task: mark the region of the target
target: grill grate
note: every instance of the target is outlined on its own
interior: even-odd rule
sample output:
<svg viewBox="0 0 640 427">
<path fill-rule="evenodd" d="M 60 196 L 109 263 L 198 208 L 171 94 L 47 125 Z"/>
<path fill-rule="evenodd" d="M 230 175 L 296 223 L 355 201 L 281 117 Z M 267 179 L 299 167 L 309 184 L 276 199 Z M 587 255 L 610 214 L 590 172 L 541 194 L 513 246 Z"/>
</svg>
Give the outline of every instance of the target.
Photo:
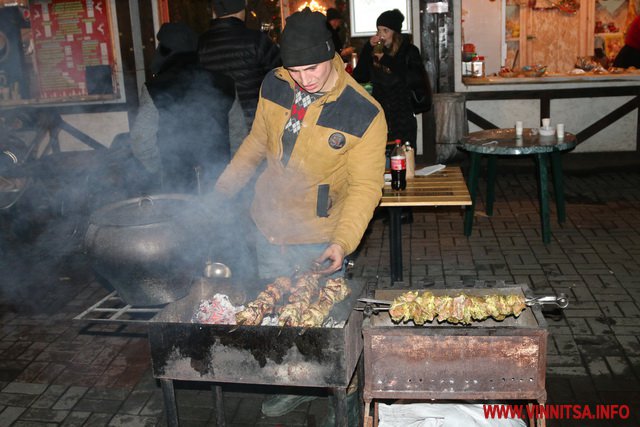
<svg viewBox="0 0 640 427">
<path fill-rule="evenodd" d="M 149 307 L 138 307 L 128 304 L 122 300 L 116 291 L 113 291 L 83 312 L 73 318 L 75 320 L 89 322 L 120 323 L 148 323 L 165 305 Z"/>
</svg>

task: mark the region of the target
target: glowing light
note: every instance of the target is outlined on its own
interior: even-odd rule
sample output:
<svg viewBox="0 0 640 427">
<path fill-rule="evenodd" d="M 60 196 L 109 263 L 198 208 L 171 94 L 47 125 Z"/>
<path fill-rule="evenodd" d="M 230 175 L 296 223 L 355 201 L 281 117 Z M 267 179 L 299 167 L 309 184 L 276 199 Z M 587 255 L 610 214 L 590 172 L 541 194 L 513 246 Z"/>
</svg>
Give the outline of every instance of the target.
<svg viewBox="0 0 640 427">
<path fill-rule="evenodd" d="M 326 14 L 326 7 L 322 5 L 315 0 L 310 0 L 312 1 L 307 1 L 300 6 L 300 7 L 296 10 L 301 11 L 308 7 L 314 12 L 320 12 L 324 14 Z"/>
</svg>

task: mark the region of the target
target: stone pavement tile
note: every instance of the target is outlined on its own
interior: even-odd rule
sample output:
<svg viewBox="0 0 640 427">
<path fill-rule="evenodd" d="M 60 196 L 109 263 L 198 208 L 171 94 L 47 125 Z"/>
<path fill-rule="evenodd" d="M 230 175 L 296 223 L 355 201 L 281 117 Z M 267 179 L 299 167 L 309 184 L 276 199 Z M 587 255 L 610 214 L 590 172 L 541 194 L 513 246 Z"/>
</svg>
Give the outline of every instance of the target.
<svg viewBox="0 0 640 427">
<path fill-rule="evenodd" d="M 627 356 L 640 356 L 640 342 L 637 336 L 629 335 L 616 335 L 615 337 L 620 344 L 624 351 Z"/>
<path fill-rule="evenodd" d="M 564 335 L 557 335 L 553 334 L 552 338 L 557 348 L 559 354 L 566 356 L 569 355 L 575 355 L 579 356 L 579 351 L 575 341 L 572 336 Z"/>
<path fill-rule="evenodd" d="M 44 383 L 55 383 L 55 381 L 66 368 L 66 366 L 62 364 L 48 363 L 46 368 L 39 373 L 37 377 L 33 379 L 33 382 Z"/>
<path fill-rule="evenodd" d="M 636 383 L 633 385 L 637 386 L 640 385 L 634 377 L 633 371 L 626 357 L 616 356 L 606 356 L 605 359 L 610 369 L 614 376 L 624 377 L 626 379 L 624 381 L 628 383 Z"/>
<path fill-rule="evenodd" d="M 154 392 L 145 390 L 133 390 L 126 398 L 123 403 L 118 412 L 120 413 L 138 415 L 142 410 L 151 397 L 153 396 Z"/>
<path fill-rule="evenodd" d="M 0 426 L 10 426 L 13 422 L 17 420 L 26 409 L 26 408 L 22 407 L 10 406 L 6 406 L 0 413 Z"/>
<path fill-rule="evenodd" d="M 114 388 L 108 389 L 92 387 L 84 394 L 83 398 L 89 399 L 100 400 L 116 400 L 121 402 L 125 400 L 129 394 L 129 390 L 118 388 Z"/>
<path fill-rule="evenodd" d="M 85 424 L 87 426 L 96 427 L 100 427 L 107 426 L 110 420 L 113 416 L 112 414 L 104 413 L 91 413 Z"/>
<path fill-rule="evenodd" d="M 584 366 L 548 366 L 546 371 L 548 377 L 559 376 L 588 376 L 589 374 Z"/>
<path fill-rule="evenodd" d="M 36 384 L 20 382 L 11 382 L 5 387 L 0 391 L 3 393 L 12 393 L 34 395 L 38 395 L 44 392 L 47 388 L 47 384 Z"/>
<path fill-rule="evenodd" d="M 618 302 L 618 306 L 625 317 L 635 317 L 640 318 L 640 310 L 637 303 L 631 301 L 625 300 L 621 300 Z"/>
<path fill-rule="evenodd" d="M 76 404 L 73 408 L 74 410 L 83 411 L 105 413 L 112 414 L 116 413 L 119 409 L 122 403 L 121 401 L 109 400 L 105 400 L 89 399 L 82 397 Z"/>
<path fill-rule="evenodd" d="M 567 314 L 568 319 L 568 323 L 574 335 L 590 335 L 591 331 L 585 319 L 581 317 L 577 318 L 570 318 L 571 314 L 574 314 L 574 311 Z"/>
<path fill-rule="evenodd" d="M 607 317 L 623 317 L 623 314 L 618 305 L 617 301 L 605 301 L 598 297 L 599 301 L 598 304 L 603 314 Z M 628 296 L 625 297 L 628 298 Z"/>
<path fill-rule="evenodd" d="M 615 323 L 615 319 L 609 317 L 601 316 L 603 317 L 589 318 L 585 319 L 587 323 L 593 334 L 597 336 L 602 335 L 608 335 L 613 334 L 613 330 L 611 329 L 610 325 Z"/>
<path fill-rule="evenodd" d="M 87 387 L 71 386 L 64 393 L 56 403 L 54 404 L 53 409 L 60 410 L 69 410 L 74 409 L 74 407 L 78 402 L 84 396 L 88 389 Z"/>
<path fill-rule="evenodd" d="M 576 366 L 583 366 L 583 363 L 580 356 L 576 354 L 571 355 L 547 355 L 547 367 L 569 366 L 567 367 Z"/>
<path fill-rule="evenodd" d="M 147 417 L 124 414 L 116 414 L 109 422 L 109 427 L 153 427 L 157 424 L 157 419 L 153 417 Z"/>
<path fill-rule="evenodd" d="M 613 335 L 605 335 L 596 337 L 592 335 L 575 335 L 574 339 L 583 357 L 587 358 L 603 356 L 620 356 L 624 354 L 618 342 Z"/>
<path fill-rule="evenodd" d="M 79 427 L 84 426 L 91 414 L 90 412 L 76 411 L 70 411 L 66 418 L 65 418 L 61 424 L 62 427 Z"/>
<path fill-rule="evenodd" d="M 25 421 L 34 421 L 51 422 L 58 423 L 64 420 L 68 416 L 69 411 L 65 410 L 56 410 L 40 408 L 29 408 L 21 415 L 20 420 Z"/>
<path fill-rule="evenodd" d="M 37 395 L 22 394 L 4 393 L 0 392 L 0 405 L 9 406 L 29 407 L 37 398 Z"/>
<path fill-rule="evenodd" d="M 162 394 L 158 394 L 154 393 L 146 403 L 140 412 L 140 415 L 149 416 L 158 416 L 164 413 L 165 409 Z M 177 397 L 176 399 L 178 407 L 181 404 Z"/>
<path fill-rule="evenodd" d="M 67 386 L 55 385 L 50 385 L 37 399 L 33 404 L 32 407 L 37 408 L 51 408 L 59 399 L 67 389 Z"/>
</svg>

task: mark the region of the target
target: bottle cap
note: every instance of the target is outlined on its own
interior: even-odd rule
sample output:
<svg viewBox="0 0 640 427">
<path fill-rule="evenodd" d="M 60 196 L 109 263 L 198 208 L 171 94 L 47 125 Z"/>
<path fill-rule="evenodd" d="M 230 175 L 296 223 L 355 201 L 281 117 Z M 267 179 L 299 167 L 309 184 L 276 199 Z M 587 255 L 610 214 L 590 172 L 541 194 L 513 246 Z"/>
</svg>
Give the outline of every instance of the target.
<svg viewBox="0 0 640 427">
<path fill-rule="evenodd" d="M 483 56 L 479 56 L 476 58 L 480 61 L 484 61 L 485 57 Z"/>
</svg>

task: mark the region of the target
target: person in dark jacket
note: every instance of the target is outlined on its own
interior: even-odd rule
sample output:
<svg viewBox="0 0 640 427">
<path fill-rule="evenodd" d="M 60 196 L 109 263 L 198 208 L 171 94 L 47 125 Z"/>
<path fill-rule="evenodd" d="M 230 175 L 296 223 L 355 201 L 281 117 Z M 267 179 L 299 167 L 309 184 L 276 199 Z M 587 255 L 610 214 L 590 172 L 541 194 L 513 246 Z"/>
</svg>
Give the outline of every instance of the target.
<svg viewBox="0 0 640 427">
<path fill-rule="evenodd" d="M 153 76 L 143 87 L 138 114 L 131 128 L 130 135 L 133 154 L 139 160 L 150 175 L 160 177 L 154 191 L 186 193 L 197 193 L 211 189 L 215 181 L 230 160 L 229 129 L 229 113 L 235 98 L 235 86 L 232 78 L 205 70 L 198 62 L 197 47 L 197 35 L 183 23 L 167 23 L 162 25 L 157 35 L 159 44 L 151 65 Z"/>
<path fill-rule="evenodd" d="M 401 30 L 404 17 L 398 9 L 382 12 L 376 21 L 377 31 L 362 48 L 353 76 L 360 83 L 371 82 L 373 88 L 372 95 L 380 103 L 383 108 L 388 127 L 387 141 L 399 139 L 403 142 L 409 141 L 412 147 L 416 149 L 417 129 L 417 123 L 412 107 L 410 86 L 422 81 L 421 71 L 423 67 L 421 56 L 417 47 L 410 42 L 409 38 L 402 35 Z"/>
<path fill-rule="evenodd" d="M 239 99 L 246 119 L 248 128 L 252 125 L 258 102 L 260 86 L 266 74 L 271 70 L 281 65 L 279 49 L 269 38 L 266 34 L 256 30 L 250 29 L 245 26 L 245 0 L 213 0 L 211 4 L 216 17 L 211 21 L 210 28 L 199 39 L 199 55 L 201 63 L 209 70 L 219 72 L 230 77 L 235 81 Z"/>
<path fill-rule="evenodd" d="M 331 33 L 336 52 L 341 56 L 344 62 L 348 62 L 349 61 L 354 50 L 352 46 L 345 46 L 345 41 L 342 36 L 343 32 L 343 15 L 335 8 L 328 8 L 326 14 L 327 22 L 327 26 Z"/>
</svg>

